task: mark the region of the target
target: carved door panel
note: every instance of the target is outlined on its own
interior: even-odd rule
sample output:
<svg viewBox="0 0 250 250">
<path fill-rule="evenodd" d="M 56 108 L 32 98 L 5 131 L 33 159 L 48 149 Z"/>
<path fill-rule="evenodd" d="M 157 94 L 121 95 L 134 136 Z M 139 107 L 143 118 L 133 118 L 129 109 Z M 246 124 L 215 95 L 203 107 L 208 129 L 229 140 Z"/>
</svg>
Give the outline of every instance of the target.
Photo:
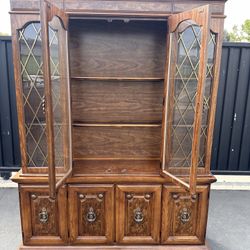
<svg viewBox="0 0 250 250">
<path fill-rule="evenodd" d="M 116 238 L 117 242 L 131 244 L 136 243 L 147 244 L 155 244 L 159 243 L 160 237 L 160 233 L 161 193 L 161 185 L 143 185 L 137 186 L 133 185 L 120 185 L 117 186 L 116 209 Z"/>
<path fill-rule="evenodd" d="M 70 185 L 69 188 L 69 223 L 70 239 L 71 243 L 76 244 L 108 243 L 113 242 L 114 228 L 114 190 L 113 185 Z"/>
<path fill-rule="evenodd" d="M 64 245 L 67 241 L 67 224 L 66 219 L 67 209 L 66 188 L 64 187 L 60 188 L 57 195 L 56 199 L 50 199 L 49 195 L 49 191 L 47 187 L 41 186 L 20 186 L 20 204 L 22 223 L 23 238 L 24 244 L 31 245 L 37 245 L 42 244 L 46 242 L 46 244 L 59 244 Z"/>
<path fill-rule="evenodd" d="M 185 191 L 185 189 L 179 187 L 169 186 L 163 186 L 162 218 L 162 237 L 161 241 L 165 244 L 203 244 L 205 239 L 205 231 L 207 218 L 208 206 L 208 202 L 209 186 L 197 186 L 197 195 L 196 199 L 192 198 L 189 192 Z"/>
</svg>

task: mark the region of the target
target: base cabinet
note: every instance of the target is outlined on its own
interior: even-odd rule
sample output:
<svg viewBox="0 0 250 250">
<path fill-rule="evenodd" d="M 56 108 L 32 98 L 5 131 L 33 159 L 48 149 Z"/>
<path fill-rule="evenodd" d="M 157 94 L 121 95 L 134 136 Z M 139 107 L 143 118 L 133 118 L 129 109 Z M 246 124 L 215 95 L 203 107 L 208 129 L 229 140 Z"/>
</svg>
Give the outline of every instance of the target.
<svg viewBox="0 0 250 250">
<path fill-rule="evenodd" d="M 138 186 L 134 185 L 133 186 L 127 185 L 118 185 L 116 191 L 116 239 L 118 243 L 139 244 L 156 244 L 160 242 L 160 225 L 161 203 L 161 185 L 142 185 Z"/>
<path fill-rule="evenodd" d="M 48 188 L 43 186 L 20 186 L 19 189 L 20 194 L 21 214 L 22 223 L 23 239 L 24 244 L 29 245 L 42 245 L 46 244 L 53 245 L 63 245 L 67 243 L 68 237 L 67 222 L 65 219 L 67 216 L 67 191 L 65 186 L 59 189 L 57 196 L 55 200 L 49 198 L 48 192 Z"/>
<path fill-rule="evenodd" d="M 114 185 L 70 185 L 68 189 L 69 218 L 69 226 L 70 242 L 73 244 L 80 244 L 109 243 L 113 242 L 114 234 Z"/>
<path fill-rule="evenodd" d="M 102 245 L 125 244 L 129 245 L 148 244 L 164 244 L 168 245 L 181 244 L 185 245 L 190 244 L 204 244 L 208 207 L 209 185 L 199 186 L 197 192 L 197 198 L 191 198 L 190 193 L 181 188 L 170 185 L 150 185 L 142 184 L 138 185 L 92 184 L 69 184 L 59 189 L 55 200 L 49 198 L 48 192 L 48 188 L 44 186 L 33 186 L 23 185 L 19 186 L 20 192 L 23 238 L 25 245 L 89 245 L 98 244 Z"/>
<path fill-rule="evenodd" d="M 198 187 L 197 191 L 197 195 L 195 199 L 190 197 L 190 193 L 185 192 L 183 189 L 175 186 L 163 186 L 163 190 L 162 195 L 163 195 L 162 204 L 162 228 L 161 232 L 162 238 L 161 240 L 163 244 L 204 244 L 208 209 L 208 204 L 209 186 L 203 186 Z"/>
</svg>

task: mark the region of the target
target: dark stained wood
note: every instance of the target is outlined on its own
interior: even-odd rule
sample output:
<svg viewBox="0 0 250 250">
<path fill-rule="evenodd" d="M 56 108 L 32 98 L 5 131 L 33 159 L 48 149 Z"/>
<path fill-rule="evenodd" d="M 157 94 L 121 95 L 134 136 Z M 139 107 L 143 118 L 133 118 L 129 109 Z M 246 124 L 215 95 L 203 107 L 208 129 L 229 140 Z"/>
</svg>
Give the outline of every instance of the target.
<svg viewBox="0 0 250 250">
<path fill-rule="evenodd" d="M 188 3 L 182 0 L 175 0 L 174 3 L 173 9 L 174 13 L 177 12 L 182 12 L 188 10 L 186 9 L 191 9 L 206 5 L 206 4 L 210 4 L 211 13 L 212 13 L 215 15 L 220 15 L 224 13 L 224 9 L 225 7 L 224 3 L 218 1 L 213 3 L 214 2 L 209 1 L 205 1 L 201 0 L 197 1 L 191 1 Z"/>
<path fill-rule="evenodd" d="M 124 159 L 128 158 L 143 159 L 159 158 L 160 146 L 160 128 L 156 127 L 138 127 L 140 128 L 132 127 L 121 127 L 123 128 L 115 127 L 73 127 L 73 159 L 86 159 L 91 158 L 102 159 L 117 158 Z"/>
<path fill-rule="evenodd" d="M 162 100 L 163 81 L 138 81 L 134 82 L 118 81 L 105 81 L 71 80 L 72 102 L 72 116 L 73 122 L 97 123 L 155 123 L 161 124 Z"/>
<path fill-rule="evenodd" d="M 30 245 L 56 244 L 63 245 L 67 243 L 67 223 L 65 219 L 67 212 L 66 189 L 64 186 L 59 191 L 55 200 L 50 198 L 48 188 L 45 186 L 38 185 L 36 186 L 27 186 L 23 185 L 19 187 L 20 193 L 20 204 L 25 208 L 21 210 L 22 225 L 23 235 L 23 240 L 25 244 Z M 42 217 L 41 212 L 47 214 L 47 217 Z M 41 218 L 45 220 L 43 222 Z"/>
<path fill-rule="evenodd" d="M 206 79 L 207 65 L 208 42 L 209 40 L 210 31 L 209 27 L 210 27 L 211 12 L 208 4 L 207 6 L 201 7 L 199 11 L 203 22 L 201 23 L 202 29 L 201 42 L 200 57 L 198 77 L 198 81 L 196 98 L 194 122 L 192 148 L 191 162 L 190 177 L 190 183 L 189 181 L 190 189 L 190 193 L 195 196 L 196 193 L 196 186 L 198 162 L 199 158 L 200 142 L 202 111 L 204 98 L 203 93 Z"/>
<path fill-rule="evenodd" d="M 162 213 L 162 238 L 161 240 L 163 244 L 205 244 L 205 228 L 207 217 L 208 207 L 208 200 L 209 186 L 198 186 L 197 191 L 197 196 L 194 200 L 191 195 L 182 188 L 171 186 L 164 185 L 163 188 Z"/>
<path fill-rule="evenodd" d="M 138 183 L 159 183 L 164 184 L 162 183 L 167 183 L 171 184 L 171 178 L 164 178 L 159 174 L 156 176 L 152 174 L 151 176 L 143 175 L 139 175 L 134 176 L 128 175 L 121 176 L 119 173 L 118 175 L 112 174 L 106 174 L 91 176 L 93 175 L 85 175 L 78 172 L 74 173 L 73 171 L 73 176 L 67 179 L 67 184 L 74 183 Z M 48 179 L 44 176 L 30 176 L 24 175 L 24 176 L 17 172 L 16 176 L 12 177 L 12 180 L 18 183 L 23 184 L 48 184 Z M 216 178 L 212 175 L 197 176 L 197 184 L 202 185 L 206 184 L 210 184 L 216 181 Z M 177 175 L 182 179 L 186 181 L 188 180 L 188 177 Z"/>
<path fill-rule="evenodd" d="M 46 107 L 45 111 L 46 119 L 46 129 L 48 153 L 48 169 L 49 187 L 50 197 L 54 199 L 56 195 L 55 162 L 55 157 L 54 146 L 55 148 L 54 139 L 53 116 L 52 92 L 51 91 L 52 88 L 51 83 L 51 72 L 50 63 L 44 63 L 46 62 L 50 62 L 49 34 L 48 19 L 48 7 L 45 1 L 41 1 L 40 13 L 41 23 L 42 48 L 43 52 L 42 56 L 43 64 L 43 76 L 45 84 L 45 99 Z"/>
<path fill-rule="evenodd" d="M 161 210 L 160 206 L 161 196 L 161 186 L 157 185 L 142 185 L 138 186 L 120 185 L 117 186 L 116 215 L 116 239 L 118 243 L 135 244 L 142 243 L 140 244 L 147 243 L 154 244 L 159 243 L 160 221 L 160 216 Z"/>
<path fill-rule="evenodd" d="M 192 145 L 191 155 L 190 178 L 189 183 L 185 183 L 180 180 L 179 184 L 188 190 L 194 195 L 196 191 L 196 181 L 199 152 L 201 123 L 203 100 L 203 90 L 206 77 L 206 71 L 207 51 L 210 28 L 210 14 L 209 5 L 205 6 L 171 16 L 168 20 L 169 24 L 169 31 L 173 34 L 168 36 L 168 40 L 169 46 L 167 58 L 168 64 L 165 75 L 166 75 L 164 85 L 164 100 L 162 132 L 162 137 L 163 135 L 161 150 L 162 174 L 173 178 L 173 183 L 179 183 L 177 178 L 168 172 L 168 163 L 165 158 L 167 155 L 168 159 L 172 151 L 171 147 L 165 145 L 171 141 L 170 135 L 171 131 L 169 128 L 172 124 L 167 125 L 169 121 L 169 113 L 172 117 L 172 109 L 175 107 L 170 103 L 174 104 L 170 100 L 174 98 L 173 89 L 173 84 L 172 79 L 176 78 L 174 71 L 171 67 L 175 62 L 177 55 L 177 48 L 173 47 L 175 43 L 171 38 L 176 36 L 179 31 L 177 28 L 179 24 L 186 20 L 192 20 L 198 25 L 203 27 L 201 35 L 200 53 L 199 60 L 199 65 L 195 103 L 193 128 Z"/>
<path fill-rule="evenodd" d="M 212 13 L 215 15 L 223 16 L 224 10 L 225 0 L 195 0 L 186 2 L 182 0 L 160 0 L 156 2 L 153 2 L 149 0 L 143 1 L 137 0 L 101 1 L 103 2 L 98 1 L 84 0 L 86 1 L 56 0 L 52 2 L 54 5 L 60 8 L 65 8 L 66 12 L 72 15 L 86 15 L 93 16 L 97 15 L 102 16 L 122 16 L 156 16 L 165 17 L 172 14 L 201 6 L 209 3 L 211 5 Z M 11 0 L 11 11 L 30 11 L 37 12 L 40 6 L 39 4 L 39 0 Z"/>
<path fill-rule="evenodd" d="M 69 194 L 68 198 L 69 206 L 69 224 L 70 242 L 74 244 L 82 244 L 109 243 L 113 242 L 114 232 L 114 189 L 113 185 L 69 185 Z"/>
<path fill-rule="evenodd" d="M 55 130 L 56 115 L 55 104 L 54 97 L 56 93 L 53 92 L 53 86 L 54 82 L 52 79 L 53 73 L 51 63 L 43 63 L 43 74 L 45 85 L 45 104 L 46 124 L 46 128 L 48 147 L 48 173 L 50 194 L 51 198 L 55 198 L 56 194 L 56 191 L 67 177 L 71 174 L 72 167 L 71 158 L 71 131 L 69 125 L 70 121 L 69 90 L 69 80 L 67 48 L 67 36 L 64 30 L 68 28 L 68 16 L 62 11 L 55 6 L 44 0 L 41 3 L 40 17 L 41 19 L 41 31 L 43 55 L 43 62 L 51 62 L 51 52 L 49 28 L 50 27 L 54 28 L 58 34 L 58 51 L 59 69 L 62 87 L 62 91 L 60 94 L 59 101 L 62 109 L 61 111 L 63 117 L 60 122 L 65 125 L 62 129 L 63 142 L 64 168 L 66 172 L 65 176 L 57 182 L 56 173 L 56 168 L 55 158 L 58 154 L 56 148 L 58 147 L 56 139 L 57 134 Z M 53 19 L 54 15 L 58 18 Z"/>
<path fill-rule="evenodd" d="M 40 0 L 11 0 L 10 3 L 11 10 L 34 10 L 32 11 L 36 10 L 36 11 L 40 9 Z M 48 2 L 52 2 L 53 4 L 59 8 L 63 8 L 63 0 L 48 0 Z"/>
<path fill-rule="evenodd" d="M 160 162 L 156 160 L 75 160 L 74 163 L 74 173 L 73 171 L 74 176 L 82 176 L 111 175 L 119 175 L 123 176 L 130 175 L 139 176 L 137 175 L 148 176 L 153 176 L 151 175 L 159 176 L 159 166 Z"/>
<path fill-rule="evenodd" d="M 41 0 L 46 4 L 47 8 L 47 20 L 48 22 L 52 21 L 52 20 L 55 16 L 59 17 L 63 27 L 66 31 L 68 28 L 68 18 L 69 18 L 67 14 L 60 8 L 59 8 L 55 5 L 53 1 L 49 0 Z"/>
<path fill-rule="evenodd" d="M 192 0 L 161 0 L 154 2 L 150 0 L 85 1 L 63 0 L 49 1 L 11 0 L 13 45 L 22 159 L 22 170 L 12 179 L 19 183 L 22 226 L 24 245 L 19 249 L 170 249 L 209 249 L 205 244 L 205 238 L 210 184 L 215 181 L 209 170 L 216 95 L 218 82 L 219 61 L 224 13 L 224 0 Z M 196 101 L 191 175 L 189 166 L 164 168 L 171 155 L 168 151 L 171 138 L 169 125 L 172 119 L 171 110 L 174 104 L 173 95 L 174 86 L 168 91 L 170 74 L 175 74 L 175 60 L 170 60 L 170 53 L 171 48 L 169 32 L 174 32 L 179 23 L 190 18 L 203 27 L 203 32 L 198 89 L 196 91 Z M 46 90 L 46 119 L 49 154 L 49 168 L 27 168 L 26 141 L 22 93 L 22 79 L 20 65 L 20 55 L 17 30 L 34 21 L 39 21 L 39 10 L 41 11 L 43 56 L 43 71 Z M 210 111 L 209 115 L 205 167 L 197 169 L 204 77 L 206 70 L 206 44 L 209 28 L 217 34 L 216 58 Z M 54 86 L 55 81 L 51 77 L 51 68 L 49 40 L 49 30 L 48 25 L 58 31 L 59 45 L 59 64 L 60 78 Z M 60 141 L 54 142 L 54 121 L 60 121 L 62 135 Z M 62 166 L 54 166 L 58 148 L 62 148 L 63 162 Z M 58 109 L 52 106 L 55 95 L 59 96 L 62 118 Z M 212 14 L 211 26 L 207 7 L 201 7 L 197 10 L 189 10 L 209 3 Z M 169 171 L 162 175 L 161 163 L 164 170 Z M 166 244 L 180 244 L 180 246 L 167 246 Z M 190 146 L 186 145 L 184 150 L 188 151 Z M 182 156 L 177 153 L 176 161 Z M 175 16 L 169 16 L 174 13 L 180 13 Z M 167 100 L 168 93 L 171 101 Z"/>
<path fill-rule="evenodd" d="M 17 111 L 19 126 L 19 135 L 20 145 L 21 159 L 21 163 L 22 171 L 25 173 L 29 172 L 28 171 L 27 165 L 28 159 L 27 161 L 26 142 L 26 138 L 25 123 L 23 105 L 23 94 L 21 69 L 20 64 L 16 62 L 20 62 L 20 55 L 19 44 L 18 39 L 19 39 L 18 35 L 17 30 L 22 28 L 28 21 L 37 21 L 39 20 L 39 16 L 35 15 L 28 16 L 22 15 L 11 15 L 12 40 L 13 60 L 13 62 L 17 64 L 14 68 L 15 85 L 16 93 L 17 107 Z"/>
<path fill-rule="evenodd" d="M 213 139 L 213 135 L 215 119 L 216 105 L 218 89 L 219 85 L 220 67 L 222 48 L 223 36 L 224 24 L 224 20 L 220 19 L 212 19 L 211 22 L 211 31 L 215 33 L 216 35 L 216 45 L 215 52 L 214 65 L 214 69 L 213 76 L 214 74 L 213 84 L 212 88 L 211 93 L 210 107 L 208 125 L 207 138 L 205 161 L 205 167 L 206 173 L 209 173 L 210 169 L 211 161 L 212 149 Z"/>
<path fill-rule="evenodd" d="M 42 250 L 46 249 L 53 250 L 59 250 L 63 249 L 68 250 L 101 250 L 99 249 L 111 250 L 115 249 L 120 250 L 139 250 L 137 249 L 152 250 L 211 250 L 207 243 L 206 245 L 202 245 L 190 246 L 186 245 L 172 246 L 155 245 L 147 246 L 142 246 L 138 245 L 134 246 L 120 246 L 116 245 L 112 246 L 100 245 L 95 247 L 93 246 L 62 246 L 58 248 L 59 247 L 48 247 L 50 246 L 44 247 L 34 247 L 22 246 L 18 249 L 21 250 Z"/>
<path fill-rule="evenodd" d="M 127 23 L 119 21 L 108 22 L 104 20 L 71 20 L 70 25 L 69 44 L 71 52 L 70 54 L 71 74 L 74 77 L 150 77 L 154 77 L 163 78 L 164 61 L 166 50 L 165 45 L 166 21 L 157 21 L 153 22 L 139 21 L 131 21 Z"/>
<path fill-rule="evenodd" d="M 58 46 L 56 46 L 58 54 L 59 65 L 58 67 L 60 79 L 59 83 L 57 80 L 52 82 L 53 100 L 53 106 L 57 108 L 53 108 L 53 122 L 54 130 L 57 131 L 57 127 L 56 123 L 60 123 L 61 134 L 60 137 L 61 141 L 57 141 L 54 137 L 55 145 L 56 158 L 63 158 L 63 170 L 57 169 L 61 167 L 58 163 L 56 166 L 56 170 L 57 178 L 63 171 L 64 176 L 59 179 L 56 184 L 56 188 L 60 187 L 62 184 L 71 173 L 72 171 L 72 133 L 71 108 L 70 95 L 71 97 L 69 76 L 68 39 L 68 33 L 65 27 L 68 27 L 68 17 L 66 14 L 54 7 L 50 9 L 50 17 L 52 20 L 48 23 L 50 27 L 57 31 L 58 41 Z M 50 47 L 51 51 L 49 52 L 53 53 L 52 49 L 54 48 Z M 58 98 L 58 102 L 56 107 L 57 98 Z M 56 152 L 62 150 L 61 153 Z M 58 139 L 59 136 L 56 135 Z"/>
</svg>

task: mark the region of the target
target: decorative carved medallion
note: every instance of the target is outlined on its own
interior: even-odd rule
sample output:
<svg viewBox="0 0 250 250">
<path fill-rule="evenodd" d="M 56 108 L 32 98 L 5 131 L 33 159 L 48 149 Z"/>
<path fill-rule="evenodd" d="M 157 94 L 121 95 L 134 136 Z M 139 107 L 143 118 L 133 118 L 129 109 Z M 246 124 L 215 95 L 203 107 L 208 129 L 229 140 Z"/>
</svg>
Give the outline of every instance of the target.
<svg viewBox="0 0 250 250">
<path fill-rule="evenodd" d="M 137 223 L 141 223 L 143 220 L 144 219 L 143 214 L 140 208 L 136 208 L 138 209 L 135 209 L 134 214 L 134 221 Z"/>
<path fill-rule="evenodd" d="M 191 211 L 190 211 L 186 208 L 182 208 L 184 209 L 180 210 L 180 214 L 179 217 L 181 221 L 181 222 L 185 224 L 186 223 L 190 220 L 191 215 Z"/>
<path fill-rule="evenodd" d="M 177 193 L 179 194 L 174 194 L 172 195 L 174 206 L 174 214 L 173 227 L 173 231 L 174 235 L 184 236 L 185 235 L 195 235 L 196 226 L 196 222 L 197 204 L 198 199 L 193 199 L 189 194 L 185 193 Z"/>
<path fill-rule="evenodd" d="M 91 207 L 90 207 L 86 216 L 87 221 L 90 223 L 95 222 L 96 219 L 96 215 L 93 208 Z"/>
<path fill-rule="evenodd" d="M 36 236 L 45 236 L 49 235 L 53 236 L 58 235 L 58 226 L 57 221 L 58 215 L 56 203 L 56 200 L 51 200 L 47 194 L 41 193 L 34 193 L 30 195 L 31 201 L 31 208 L 32 216 L 31 214 L 32 222 L 32 227 L 33 235 Z"/>
<path fill-rule="evenodd" d="M 79 200 L 79 209 L 78 214 L 81 215 L 80 217 L 78 226 L 79 230 L 79 235 L 84 236 L 100 236 L 105 235 L 105 204 L 104 193 L 87 193 L 83 194 L 78 194 Z"/>
<path fill-rule="evenodd" d="M 151 234 L 151 211 L 152 202 L 149 195 L 144 193 L 132 194 L 128 193 L 127 195 L 126 193 L 126 211 L 127 217 L 125 229 L 125 235 L 128 236 L 150 236 Z"/>
<path fill-rule="evenodd" d="M 44 224 L 48 222 L 48 218 L 49 216 L 46 208 L 44 207 L 43 207 L 39 214 L 39 218 L 40 222 Z"/>
</svg>

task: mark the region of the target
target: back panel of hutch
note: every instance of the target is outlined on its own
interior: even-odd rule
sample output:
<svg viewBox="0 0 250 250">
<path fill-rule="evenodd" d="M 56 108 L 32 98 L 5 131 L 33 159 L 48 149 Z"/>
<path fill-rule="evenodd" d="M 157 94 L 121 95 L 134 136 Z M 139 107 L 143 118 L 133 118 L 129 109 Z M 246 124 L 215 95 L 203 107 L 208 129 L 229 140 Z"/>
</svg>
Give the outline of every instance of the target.
<svg viewBox="0 0 250 250">
<path fill-rule="evenodd" d="M 156 249 L 172 249 L 169 245 L 181 245 L 186 250 L 188 245 L 197 245 L 197 249 L 206 249 L 205 240 L 210 184 L 216 180 L 210 173 L 210 160 L 222 39 L 225 1 L 177 0 L 142 1 L 138 0 L 82 0 L 32 1 L 11 0 L 11 17 L 20 142 L 22 157 L 22 170 L 12 179 L 19 184 L 23 245 L 19 249 L 38 249 L 43 246 L 69 246 L 73 249 L 86 249 L 91 245 L 100 250 L 114 245 L 119 249 L 136 249 L 154 245 Z"/>
</svg>

